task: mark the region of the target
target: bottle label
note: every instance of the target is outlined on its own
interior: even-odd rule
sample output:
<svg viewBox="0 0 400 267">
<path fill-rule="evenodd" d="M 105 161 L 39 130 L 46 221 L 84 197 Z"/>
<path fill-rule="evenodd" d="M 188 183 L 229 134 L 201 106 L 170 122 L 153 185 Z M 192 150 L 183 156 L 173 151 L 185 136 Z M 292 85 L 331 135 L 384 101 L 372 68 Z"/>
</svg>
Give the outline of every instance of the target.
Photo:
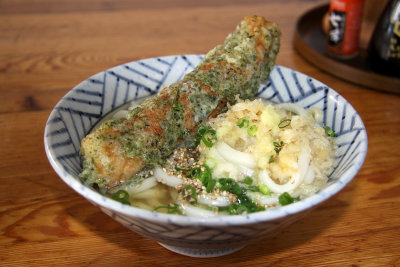
<svg viewBox="0 0 400 267">
<path fill-rule="evenodd" d="M 346 13 L 341 11 L 333 10 L 332 11 L 329 18 L 329 26 L 330 24 L 329 30 L 328 41 L 330 45 L 337 45 L 344 41 L 343 40 L 345 31 L 345 29 Z"/>
<path fill-rule="evenodd" d="M 396 21 L 395 25 L 394 23 L 393 34 L 390 39 L 390 45 L 388 51 L 387 58 L 399 61 L 400 59 L 400 21 Z"/>
</svg>

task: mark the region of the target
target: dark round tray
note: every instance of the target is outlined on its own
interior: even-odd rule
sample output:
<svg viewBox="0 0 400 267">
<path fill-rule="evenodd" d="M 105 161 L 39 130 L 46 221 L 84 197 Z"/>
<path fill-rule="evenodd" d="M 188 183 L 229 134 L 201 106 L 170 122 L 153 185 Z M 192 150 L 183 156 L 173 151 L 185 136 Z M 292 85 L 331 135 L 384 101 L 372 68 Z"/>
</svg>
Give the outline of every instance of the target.
<svg viewBox="0 0 400 267">
<path fill-rule="evenodd" d="M 325 71 L 342 79 L 370 88 L 400 94 L 400 77 L 389 76 L 373 72 L 369 67 L 366 60 L 365 51 L 360 51 L 359 56 L 346 60 L 341 60 L 328 56 L 326 49 L 326 37 L 322 28 L 322 21 L 323 17 L 329 9 L 329 5 L 324 5 L 315 8 L 302 15 L 297 22 L 294 43 L 295 48 L 299 54 L 312 64 Z"/>
</svg>

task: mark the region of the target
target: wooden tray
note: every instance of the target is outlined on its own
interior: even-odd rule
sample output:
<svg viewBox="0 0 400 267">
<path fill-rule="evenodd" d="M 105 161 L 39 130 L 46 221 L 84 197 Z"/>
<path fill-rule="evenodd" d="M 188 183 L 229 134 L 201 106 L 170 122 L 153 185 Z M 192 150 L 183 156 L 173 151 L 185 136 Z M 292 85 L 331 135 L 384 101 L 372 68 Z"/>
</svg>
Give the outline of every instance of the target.
<svg viewBox="0 0 400 267">
<path fill-rule="evenodd" d="M 395 93 L 400 94 L 400 77 L 387 76 L 373 72 L 368 66 L 365 55 L 365 51 L 360 51 L 360 55 L 349 60 L 340 60 L 329 56 L 326 51 L 326 37 L 322 28 L 322 18 L 329 9 L 329 5 L 325 5 L 314 8 L 301 16 L 297 23 L 294 41 L 294 46 L 298 53 L 311 63 L 323 70 L 342 79 L 370 88 Z"/>
</svg>

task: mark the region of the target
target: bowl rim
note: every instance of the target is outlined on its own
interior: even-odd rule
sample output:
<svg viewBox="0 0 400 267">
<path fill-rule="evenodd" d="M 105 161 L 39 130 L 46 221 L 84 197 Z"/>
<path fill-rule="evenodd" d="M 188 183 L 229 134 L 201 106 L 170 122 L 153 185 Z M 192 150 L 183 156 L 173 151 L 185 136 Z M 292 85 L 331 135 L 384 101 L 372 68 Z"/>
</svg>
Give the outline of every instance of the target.
<svg viewBox="0 0 400 267">
<path fill-rule="evenodd" d="M 353 109 L 360 122 L 365 141 L 361 143 L 360 153 L 350 168 L 346 170 L 336 182 L 326 187 L 314 195 L 306 198 L 300 201 L 286 206 L 268 209 L 265 211 L 241 215 L 233 215 L 204 218 L 163 213 L 146 210 L 123 204 L 102 195 L 93 189 L 89 188 L 76 177 L 66 172 L 56 160 L 48 141 L 47 134 L 49 130 L 48 126 L 49 122 L 54 115 L 56 109 L 63 101 L 64 97 L 72 92 L 88 79 L 111 69 L 134 62 L 152 58 L 145 58 L 139 60 L 128 62 L 108 69 L 91 76 L 75 86 L 62 97 L 54 107 L 49 116 L 45 127 L 44 136 L 44 146 L 47 157 L 52 167 L 61 179 L 76 192 L 101 209 L 105 208 L 117 213 L 122 214 L 126 216 L 158 223 L 165 223 L 183 226 L 204 226 L 215 227 L 228 225 L 233 226 L 259 223 L 276 220 L 284 217 L 293 215 L 319 205 L 343 189 L 357 174 L 361 168 L 366 158 L 368 147 L 368 138 L 365 126 L 359 114 L 347 100 L 333 89 L 321 82 L 301 72 L 279 65 L 279 68 L 288 69 L 320 83 L 325 86 L 329 91 L 341 97 L 345 103 Z M 180 56 L 200 56 L 196 54 L 187 54 L 183 55 L 172 55 L 163 57 Z M 156 58 L 164 58 L 162 57 L 153 57 Z"/>
</svg>

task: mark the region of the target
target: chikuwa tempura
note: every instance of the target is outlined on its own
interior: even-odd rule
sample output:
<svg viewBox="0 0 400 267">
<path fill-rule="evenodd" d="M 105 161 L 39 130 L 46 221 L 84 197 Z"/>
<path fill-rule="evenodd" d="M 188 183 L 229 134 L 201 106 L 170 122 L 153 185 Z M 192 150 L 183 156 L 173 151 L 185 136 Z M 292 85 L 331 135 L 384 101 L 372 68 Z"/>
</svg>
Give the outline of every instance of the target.
<svg viewBox="0 0 400 267">
<path fill-rule="evenodd" d="M 169 213 L 205 217 L 250 213 L 292 203 L 316 193 L 326 184 L 327 177 L 333 166 L 335 149 L 331 129 L 327 134 L 321 123 L 321 111 L 317 109 L 306 110 L 294 104 L 270 105 L 254 99 L 261 83 L 267 80 L 274 65 L 279 48 L 280 32 L 276 24 L 256 16 L 250 16 L 245 18 L 227 38 L 223 45 L 219 45 L 209 52 L 202 63 L 180 81 L 170 85 L 138 105 L 133 104 L 129 107 L 102 121 L 101 125 L 82 140 L 81 147 L 83 170 L 80 176 L 84 181 L 104 194 L 122 203 L 146 209 Z"/>
</svg>

